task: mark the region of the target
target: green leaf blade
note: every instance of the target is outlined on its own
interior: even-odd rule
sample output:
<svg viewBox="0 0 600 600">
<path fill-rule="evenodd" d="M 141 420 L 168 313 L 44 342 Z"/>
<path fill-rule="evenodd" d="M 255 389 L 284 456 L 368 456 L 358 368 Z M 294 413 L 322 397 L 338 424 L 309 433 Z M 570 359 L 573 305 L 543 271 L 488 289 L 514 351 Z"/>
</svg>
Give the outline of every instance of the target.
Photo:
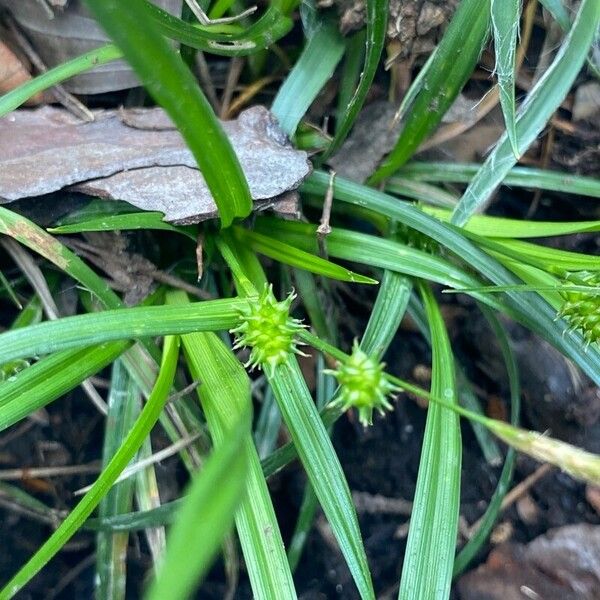
<svg viewBox="0 0 600 600">
<path fill-rule="evenodd" d="M 516 110 L 515 91 L 516 46 L 519 26 L 520 0 L 491 0 L 491 19 L 496 59 L 495 71 L 497 75 L 500 94 L 500 100 L 509 141 L 516 158 L 519 158 L 515 117 Z"/>
<path fill-rule="evenodd" d="M 375 599 L 371 578 L 356 514 L 347 482 L 326 430 L 311 397 L 295 357 L 291 355 L 286 362 L 276 367 L 273 374 L 266 373 L 273 390 L 283 417 L 315 493 L 332 529 L 362 598 L 367 599 Z"/>
<path fill-rule="evenodd" d="M 535 140 L 566 95 L 585 60 L 600 23 L 600 3 L 596 0 L 583 0 L 574 23 L 552 64 L 531 91 L 521 106 L 516 119 L 516 136 L 518 140 L 518 155 L 522 155 Z M 475 211 L 489 200 L 493 192 L 517 161 L 506 132 L 500 139 L 464 193 L 453 213 L 452 223 L 459 226 L 464 225 Z"/>
<path fill-rule="evenodd" d="M 82 349 L 70 350 L 53 354 L 40 360 L 5 382 L 0 383 L 0 432 L 32 413 L 48 404 L 74 388 L 87 378 L 95 374 L 111 363 L 130 346 L 130 342 L 115 342 Z"/>
<path fill-rule="evenodd" d="M 159 104 L 164 107 L 183 136 L 194 156 L 217 205 L 223 227 L 229 226 L 235 218 L 248 216 L 252 209 L 252 202 L 248 185 L 236 155 L 209 103 L 198 86 L 191 72 L 162 36 L 142 0 L 130 0 L 126 5 L 118 0 L 87 0 L 88 7 L 122 51 L 124 56 L 137 73 L 150 93 Z"/>
<path fill-rule="evenodd" d="M 501 511 L 501 504 L 511 485 L 516 459 L 516 451 L 509 447 L 496 489 L 481 520 L 481 524 L 474 535 L 469 540 L 457 555 L 454 562 L 453 575 L 455 577 L 465 570 L 487 539 Z M 489 323 L 500 345 L 509 381 L 511 408 L 511 414 L 510 421 L 513 426 L 518 426 L 520 415 L 520 403 L 521 391 L 517 361 L 510 344 L 510 340 L 503 327 L 496 315 L 486 307 L 479 305 Z"/>
<path fill-rule="evenodd" d="M 377 297 L 366 328 L 360 343 L 360 348 L 369 355 L 381 360 L 395 336 L 406 311 L 413 286 L 410 279 L 399 273 L 389 270 L 385 270 Z"/>
<path fill-rule="evenodd" d="M 330 23 L 320 27 L 308 41 L 300 57 L 278 92 L 272 105 L 271 110 L 276 117 L 282 130 L 290 136 L 293 135 L 300 121 L 317 95 L 332 75 L 343 54 L 344 44 L 335 24 Z"/>
<path fill-rule="evenodd" d="M 415 207 L 399 201 L 395 198 L 372 189 L 351 182 L 340 177 L 336 177 L 334 185 L 334 196 L 337 200 L 371 210 L 404 223 L 436 240 L 454 253 L 495 284 L 502 285 L 518 284 L 522 282 L 504 268 L 499 262 L 464 237 L 459 229 L 440 222 Z M 537 295 L 507 291 L 503 298 L 501 310 L 517 320 L 545 339 L 580 366 L 595 382 L 600 383 L 600 352 L 592 345 L 585 349 L 583 337 L 576 332 L 568 331 L 566 323 L 556 320 L 556 312 L 550 305 Z M 316 171 L 302 185 L 302 191 L 320 195 L 324 195 L 329 187 L 329 174 Z"/>
<path fill-rule="evenodd" d="M 114 44 L 107 44 L 64 63 L 38 76 L 0 97 L 0 118 L 20 106 L 36 94 L 82 72 L 118 59 L 122 57 L 122 52 Z"/>
<path fill-rule="evenodd" d="M 546 190 L 586 196 L 600 198 L 600 180 L 593 177 L 579 176 L 564 172 L 516 166 L 511 169 L 503 180 L 504 185 Z M 399 173 L 401 176 L 408 177 L 417 181 L 469 183 L 477 173 L 481 165 L 465 163 L 435 162 L 419 162 L 415 161 L 403 166 Z"/>
<path fill-rule="evenodd" d="M 240 299 L 225 299 L 195 303 L 185 306 L 155 306 L 110 310 L 94 314 L 78 315 L 41 323 L 24 328 L 0 334 L 0 364 L 18 358 L 47 354 L 51 352 L 117 340 L 143 338 L 160 335 L 187 333 L 191 331 L 216 331 L 232 328 L 237 321 L 239 310 L 245 303 Z"/>
<path fill-rule="evenodd" d="M 336 130 L 334 138 L 321 159 L 324 161 L 337 151 L 347 136 L 357 117 L 362 107 L 373 82 L 385 43 L 388 18 L 388 0 L 367 0 L 366 5 L 366 47 L 364 65 L 358 85 L 353 96 L 345 110 L 340 123 Z"/>
<path fill-rule="evenodd" d="M 594 232 L 600 231 L 600 221 L 573 221 L 563 222 L 519 220 L 485 215 L 473 215 L 469 221 L 464 227 L 465 231 L 474 233 L 478 235 L 493 238 L 531 238 L 569 235 L 577 233 Z M 422 211 L 437 217 L 446 222 L 450 221 L 451 211 L 430 207 L 422 207 Z"/>
<path fill-rule="evenodd" d="M 460 500 L 461 442 L 459 419 L 456 414 L 441 406 L 429 403 L 427 421 L 422 451 L 399 593 L 399 600 L 411 600 L 415 598 L 445 598 L 449 597 L 457 535 Z M 421 290 L 431 329 L 432 347 L 432 395 L 444 398 L 447 402 L 456 403 L 456 394 L 454 362 L 446 329 L 438 306 L 430 289 L 423 284 Z"/>
<path fill-rule="evenodd" d="M 197 583 L 207 571 L 219 549 L 221 542 L 233 523 L 235 512 L 245 493 L 247 472 L 247 456 L 243 449 L 250 425 L 248 415 L 241 415 L 238 424 L 231 429 L 227 438 L 213 453 L 191 484 L 176 514 L 175 520 L 167 541 L 167 552 L 157 577 L 146 596 L 146 600 L 161 600 L 168 597 L 174 600 L 185 599 L 192 595 Z"/>
<path fill-rule="evenodd" d="M 406 120 L 397 142 L 385 161 L 370 178 L 369 183 L 373 184 L 378 183 L 393 173 L 411 157 L 421 143 L 436 127 L 470 76 L 488 37 L 490 14 L 489 0 L 462 0 L 441 42 L 417 79 L 406 94 L 414 97 L 409 110 L 405 110 Z"/>
<path fill-rule="evenodd" d="M 34 555 L 17 573 L 0 592 L 0 600 L 8 600 L 16 595 L 48 562 L 68 541 L 84 523 L 133 457 L 158 419 L 173 383 L 179 351 L 179 338 L 166 337 L 160 372 L 149 399 L 125 441 L 107 465 L 91 488 L 58 528 Z"/>
<path fill-rule="evenodd" d="M 108 411 L 105 428 L 102 456 L 103 468 L 105 468 L 114 454 L 124 442 L 129 431 L 134 424 L 141 407 L 141 393 L 135 382 L 131 379 L 121 360 L 116 360 L 112 367 L 111 385 L 108 397 Z M 129 537 L 127 531 L 118 533 L 101 531 L 96 536 L 96 576 L 94 580 L 97 597 L 124 600 L 127 578 L 127 561 L 122 558 L 126 556 Z M 101 500 L 98 507 L 98 518 L 107 518 L 130 512 L 132 507 L 135 478 L 129 478 L 114 485 Z"/>
<path fill-rule="evenodd" d="M 247 459 L 246 496 L 235 515 L 236 527 L 242 548 L 254 595 L 258 598 L 270 598 L 295 599 L 296 595 L 281 535 L 260 463 L 250 432 L 244 436 L 243 451 Z M 195 380 L 202 381 L 203 385 L 197 390 L 216 449 L 224 444 L 239 415 L 250 409 L 250 381 L 244 369 L 233 353 L 216 335 L 209 333 L 191 333 L 182 337 L 188 367 Z M 168 296 L 173 303 L 185 301 L 185 294 L 173 293 Z"/>
<path fill-rule="evenodd" d="M 308 252 L 301 250 L 283 242 L 258 233 L 236 227 L 235 233 L 238 238 L 247 243 L 257 252 L 289 265 L 337 280 L 357 283 L 372 284 L 377 284 L 376 280 L 359 274 L 338 265 Z"/>
</svg>

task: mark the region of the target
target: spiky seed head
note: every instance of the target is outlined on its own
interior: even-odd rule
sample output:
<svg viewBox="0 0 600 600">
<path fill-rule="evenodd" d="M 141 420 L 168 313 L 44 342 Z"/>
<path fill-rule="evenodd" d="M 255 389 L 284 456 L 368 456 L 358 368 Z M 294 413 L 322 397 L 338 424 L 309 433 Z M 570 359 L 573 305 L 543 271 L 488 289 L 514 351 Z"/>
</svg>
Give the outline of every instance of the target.
<svg viewBox="0 0 600 600">
<path fill-rule="evenodd" d="M 561 293 L 565 301 L 557 316 L 564 318 L 569 324 L 571 330 L 580 330 L 587 344 L 600 342 L 600 292 L 591 288 L 589 293 L 584 291 L 565 289 Z M 567 274 L 564 280 L 565 285 L 575 285 L 596 288 L 600 287 L 600 272 L 581 271 Z"/>
<path fill-rule="evenodd" d="M 258 297 L 249 298 L 247 305 L 240 311 L 240 322 L 238 326 L 229 331 L 237 336 L 234 348 L 250 347 L 251 351 L 249 359 L 245 366 L 253 368 L 259 367 L 272 374 L 276 366 L 284 362 L 292 352 L 300 354 L 295 336 L 304 326 L 298 319 L 290 317 L 289 313 L 291 304 L 296 296 L 294 292 L 290 293 L 284 301 L 276 301 L 271 285 L 266 287 Z"/>
<path fill-rule="evenodd" d="M 374 408 L 383 415 L 385 410 L 391 410 L 392 406 L 388 400 L 388 395 L 399 390 L 385 378 L 384 372 L 385 364 L 376 361 L 361 350 L 357 341 L 354 341 L 352 353 L 348 359 L 339 363 L 336 370 L 328 370 L 337 380 L 340 386 L 340 390 L 337 399 L 333 402 L 344 409 L 357 408 L 360 423 L 364 426 L 372 425 L 372 416 Z"/>
</svg>

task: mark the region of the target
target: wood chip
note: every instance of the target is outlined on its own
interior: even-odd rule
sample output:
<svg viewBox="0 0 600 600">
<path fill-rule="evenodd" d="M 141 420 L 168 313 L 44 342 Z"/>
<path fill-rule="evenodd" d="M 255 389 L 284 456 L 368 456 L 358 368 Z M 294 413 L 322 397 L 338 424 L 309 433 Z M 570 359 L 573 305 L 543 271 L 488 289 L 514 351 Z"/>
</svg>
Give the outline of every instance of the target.
<svg viewBox="0 0 600 600">
<path fill-rule="evenodd" d="M 82 123 L 64 110 L 51 107 L 45 107 L 34 111 L 18 110 L 0 119 L 0 203 L 47 194 L 67 187 L 103 198 L 123 200 L 143 210 L 164 212 L 166 221 L 178 223 L 193 223 L 215 217 L 217 213 L 216 205 L 189 149 L 162 109 L 137 109 L 123 117 L 123 111 L 94 111 L 95 122 Z M 269 111 L 258 105 L 241 113 L 238 119 L 222 123 L 242 166 L 258 209 L 271 206 L 281 198 L 285 198 L 287 212 L 295 212 L 289 205 L 289 192 L 294 190 L 312 170 L 306 153 L 293 148 Z"/>
</svg>

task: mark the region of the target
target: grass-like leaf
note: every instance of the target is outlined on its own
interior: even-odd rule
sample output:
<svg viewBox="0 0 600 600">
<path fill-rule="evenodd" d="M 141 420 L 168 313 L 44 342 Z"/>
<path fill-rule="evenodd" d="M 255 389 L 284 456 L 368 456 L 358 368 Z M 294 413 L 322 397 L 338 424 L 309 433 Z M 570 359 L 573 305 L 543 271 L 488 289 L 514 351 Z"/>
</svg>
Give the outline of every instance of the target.
<svg viewBox="0 0 600 600">
<path fill-rule="evenodd" d="M 409 600 L 416 598 L 445 598 L 449 596 L 457 535 L 460 499 L 461 441 L 459 420 L 457 415 L 438 405 L 430 403 L 429 407 L 411 519 L 398 599 Z M 430 289 L 424 283 L 420 287 L 431 330 L 432 346 L 432 395 L 444 397 L 448 403 L 457 403 L 454 375 L 454 362 L 446 329 L 438 306 Z"/>
<path fill-rule="evenodd" d="M 82 349 L 68 350 L 50 355 L 42 359 L 0 384 L 0 432 L 10 426 L 53 401 L 74 388 L 87 378 L 97 373 L 117 358 L 130 346 L 130 342 L 121 341 Z"/>
<path fill-rule="evenodd" d="M 59 350 L 102 343 L 106 341 L 141 338 L 160 335 L 188 333 L 192 331 L 215 331 L 229 329 L 236 324 L 239 312 L 245 301 L 238 299 L 224 299 L 177 306 L 157 306 L 112 310 L 94 314 L 79 315 L 41 323 L 0 335 L 0 364 L 18 358 L 47 354 Z"/>
<path fill-rule="evenodd" d="M 553 17 L 559 24 L 563 30 L 568 31 L 570 24 L 570 17 L 567 9 L 561 0 L 540 0 L 540 4 L 547 10 L 548 10 Z"/>
<path fill-rule="evenodd" d="M 265 14 L 251 27 L 236 34 L 215 34 L 184 22 L 151 3 L 146 6 L 158 30 L 164 35 L 192 47 L 218 55 L 229 56 L 241 56 L 251 54 L 272 44 L 289 31 L 293 24 L 289 14 L 296 4 L 295 0 L 273 2 Z M 121 50 L 113 44 L 106 44 L 47 71 L 0 97 L 0 117 L 20 106 L 34 95 L 83 72 L 123 57 Z"/>
<path fill-rule="evenodd" d="M 257 598 L 296 598 L 295 591 L 281 536 L 258 456 L 250 431 L 244 437 L 243 449 L 247 462 L 246 495 L 235 518 L 237 530 L 254 593 Z M 203 382 L 198 394 L 216 449 L 222 447 L 240 415 L 249 410 L 251 405 L 250 390 L 250 381 L 244 369 L 231 350 L 216 335 L 207 333 L 192 333 L 182 337 L 188 367 L 195 380 Z M 172 302 L 185 302 L 185 294 L 174 292 L 168 296 Z"/>
<path fill-rule="evenodd" d="M 496 489 L 481 520 L 481 524 L 475 533 L 457 555 L 454 562 L 453 576 L 455 577 L 461 573 L 475 556 L 487 539 L 500 512 L 502 502 L 511 485 L 516 458 L 516 451 L 510 447 L 507 452 L 503 466 Z M 502 325 L 494 313 L 485 306 L 480 306 L 490 325 L 499 343 L 506 368 L 509 382 L 511 405 L 511 424 L 517 426 L 519 421 L 521 392 L 518 367 L 515 355 L 510 345 L 510 341 Z"/>
<path fill-rule="evenodd" d="M 410 158 L 424 139 L 434 130 L 472 73 L 480 54 L 484 47 L 488 37 L 490 14 L 489 0 L 462 0 L 457 9 L 440 43 L 431 58 L 423 68 L 424 70 L 413 84 L 416 89 L 410 89 L 406 94 L 415 97 L 406 113 L 403 129 L 394 147 L 385 161 L 369 179 L 369 183 L 377 183 L 389 176 Z"/>
<path fill-rule="evenodd" d="M 456 379 L 459 404 L 471 411 L 483 415 L 484 411 L 462 366 L 457 360 L 456 362 Z M 492 465 L 501 464 L 502 458 L 499 447 L 491 433 L 480 423 L 471 421 L 471 426 L 486 462 Z M 425 311 L 416 294 L 412 294 L 409 301 L 408 312 L 421 334 L 431 346 L 431 334 Z"/>
<path fill-rule="evenodd" d="M 319 27 L 308 41 L 300 57 L 279 90 L 272 105 L 271 110 L 278 120 L 281 129 L 291 137 L 294 133 L 300 121 L 319 92 L 330 79 L 344 52 L 344 43 L 335 23 L 326 23 Z"/>
<path fill-rule="evenodd" d="M 362 29 L 345 39 L 346 47 L 344 54 L 344 58 L 340 69 L 339 82 L 339 86 L 336 109 L 336 117 L 340 118 L 344 116 L 357 90 L 364 61 L 366 48 L 366 29 Z M 324 150 L 329 146 L 325 145 Z"/>
<path fill-rule="evenodd" d="M 556 171 L 517 166 L 510 169 L 502 181 L 503 185 L 560 192 L 600 198 L 600 180 L 596 178 L 576 175 Z M 414 179 L 419 181 L 469 183 L 480 169 L 482 165 L 473 164 L 442 162 L 412 162 L 402 167 L 399 172 L 399 176 Z M 392 176 L 390 183 L 395 180 Z"/>
<path fill-rule="evenodd" d="M 122 57 L 122 51 L 113 44 L 107 44 L 64 63 L 38 76 L 0 97 L 0 116 L 7 114 L 21 105 L 34 95 L 78 74 Z"/>
<path fill-rule="evenodd" d="M 559 25 L 564 32 L 568 32 L 571 26 L 571 16 L 564 3 L 560 0 L 540 0 L 540 4 L 549 12 Z M 597 59 L 595 61 L 593 52 L 591 52 L 587 59 L 588 70 L 598 79 L 600 78 L 600 70 Z"/>
<path fill-rule="evenodd" d="M 444 285 L 461 288 L 476 284 L 477 279 L 447 260 L 394 241 L 344 229 L 333 228 L 327 239 L 327 249 L 330 256 L 393 271 L 414 277 L 429 279 Z M 258 219 L 255 225 L 263 232 L 271 231 L 273 236 L 288 240 L 293 245 L 303 245 L 307 251 L 317 252 L 316 226 L 302 222 L 279 221 L 275 228 L 273 219 Z"/>
<path fill-rule="evenodd" d="M 388 11 L 388 0 L 366 0 L 366 42 L 365 59 L 358 86 L 352 98 L 344 110 L 341 120 L 336 129 L 334 138 L 322 157 L 323 161 L 336 152 L 346 138 L 358 115 L 364 103 L 376 73 L 384 46 L 387 31 Z"/>
<path fill-rule="evenodd" d="M 309 482 L 305 484 L 304 493 L 298 514 L 296 525 L 288 546 L 287 555 L 292 571 L 297 567 L 303 552 L 319 506 L 318 498 Z M 337 386 L 336 381 L 331 375 L 324 373 L 324 361 L 323 354 L 318 354 L 316 364 L 316 407 L 321 410 L 333 397 Z M 332 428 L 330 427 L 327 432 L 331 436 Z"/>
<path fill-rule="evenodd" d="M 247 182 L 233 149 L 209 103 L 200 89 L 193 75 L 161 34 L 149 13 L 144 0 L 130 0 L 126 5 L 118 0 L 87 0 L 87 4 L 100 23 L 122 51 L 124 56 L 137 73 L 151 95 L 168 113 L 186 141 L 196 160 L 218 208 L 222 226 L 229 226 L 235 218 L 248 216 L 252 209 L 252 202 Z"/>
<path fill-rule="evenodd" d="M 413 287 L 410 279 L 399 273 L 389 270 L 385 270 L 373 309 L 369 317 L 368 323 L 360 343 L 360 347 L 367 354 L 381 360 L 392 341 L 404 316 Z"/>
<path fill-rule="evenodd" d="M 516 123 L 516 136 L 518 143 L 518 156 L 522 155 L 537 137 L 565 97 L 585 60 L 600 23 L 600 3 L 596 0 L 582 0 L 577 16 L 554 61 L 530 92 L 518 111 Z M 452 222 L 459 226 L 464 225 L 475 211 L 487 202 L 496 188 L 518 160 L 513 152 L 506 132 L 500 139 L 464 193 L 454 211 Z"/>
<path fill-rule="evenodd" d="M 0 205 L 0 233 L 11 237 L 45 258 L 72 277 L 100 299 L 108 308 L 115 308 L 123 306 L 122 302 L 109 286 L 105 280 L 100 277 L 76 255 L 52 236 L 26 218 Z"/>
<path fill-rule="evenodd" d="M 122 444 L 135 421 L 141 408 L 141 394 L 138 387 L 130 377 L 121 360 L 116 360 L 113 365 L 111 377 L 111 386 L 108 397 L 108 408 L 102 453 L 103 469 L 109 463 L 112 457 Z M 126 554 L 129 537 L 127 532 L 99 532 L 96 539 L 96 567 L 95 590 L 98 597 L 119 600 L 125 598 L 127 567 L 127 561 L 122 559 Z M 129 478 L 114 485 L 107 493 L 98 506 L 99 519 L 131 512 L 135 479 Z"/>
<path fill-rule="evenodd" d="M 225 440 L 214 452 L 192 482 L 176 514 L 176 519 L 168 537 L 166 556 L 155 581 L 146 596 L 147 600 L 162 600 L 166 598 L 182 600 L 191 596 L 197 583 L 209 568 L 224 537 L 232 525 L 235 513 L 246 490 L 247 466 L 247 455 L 244 451 L 244 444 L 250 429 L 249 414 L 238 416 L 239 423 L 230 430 Z"/>
<path fill-rule="evenodd" d="M 464 227 L 464 229 L 482 236 L 497 238 L 531 238 L 570 235 L 576 233 L 595 232 L 600 231 L 600 221 L 571 221 L 567 222 L 535 221 L 513 219 L 483 215 L 473 215 L 469 221 Z M 445 221 L 450 221 L 452 211 L 430 207 L 421 207 L 425 212 Z"/>
<path fill-rule="evenodd" d="M 294 278 L 299 294 L 309 318 L 311 325 L 319 336 L 336 344 L 338 333 L 336 326 L 336 320 L 331 318 L 330 312 L 323 299 L 326 298 L 324 291 L 319 289 L 316 278 L 310 273 L 304 270 L 296 269 L 294 272 Z M 328 285 L 324 282 L 324 286 Z"/>
<path fill-rule="evenodd" d="M 359 206 L 397 220 L 433 238 L 453 252 L 464 261 L 495 284 L 502 285 L 510 285 L 522 283 L 495 259 L 484 252 L 464 237 L 459 230 L 437 220 L 417 208 L 377 191 L 337 177 L 334 184 L 334 196 L 339 201 Z M 541 336 L 571 359 L 595 381 L 600 384 L 600 352 L 592 346 L 584 351 L 584 341 L 581 335 L 575 332 L 565 331 L 567 324 L 556 320 L 555 310 L 536 294 L 524 294 L 508 291 L 504 296 L 503 311 Z M 327 173 L 315 172 L 301 185 L 304 191 L 323 197 L 329 186 L 329 177 Z"/>
<path fill-rule="evenodd" d="M 321 420 L 301 372 L 295 355 L 290 352 L 284 362 L 270 365 L 264 372 L 275 396 L 280 411 L 310 482 L 335 536 L 362 598 L 374 598 L 374 592 L 356 514 L 347 482 L 325 426 Z M 220 250 L 236 278 L 239 293 L 257 293 L 256 289 L 248 289 L 240 284 L 244 275 L 244 266 L 239 260 L 235 244 L 228 232 L 223 232 Z"/>
<path fill-rule="evenodd" d="M 520 0 L 491 0 L 491 19 L 496 61 L 495 67 L 500 93 L 500 101 L 504 117 L 506 132 L 514 153 L 517 158 L 519 157 L 515 119 L 516 106 L 515 93 L 516 46 L 519 26 Z"/>
<path fill-rule="evenodd" d="M 83 524 L 133 457 L 158 419 L 166 400 L 174 378 L 179 351 L 179 338 L 166 337 L 161 368 L 152 394 L 121 447 L 117 451 L 91 488 L 63 522 L 36 553 L 6 585 L 0 592 L 0 600 L 7 600 L 15 596 L 48 561 L 61 549 Z"/>
<path fill-rule="evenodd" d="M 82 528 L 93 531 L 136 531 L 158 526 L 167 525 L 173 523 L 178 512 L 183 505 L 185 498 L 181 498 L 165 503 L 153 509 L 132 512 L 111 517 L 101 518 L 91 518 L 86 521 Z"/>
<path fill-rule="evenodd" d="M 336 280 L 368 284 L 377 284 L 376 280 L 353 272 L 329 261 L 294 247 L 268 236 L 240 228 L 235 228 L 235 235 L 243 242 L 249 245 L 255 251 L 285 264 L 309 271 L 316 274 L 325 276 Z"/>
<path fill-rule="evenodd" d="M 297 4 L 297 0 L 275 0 L 270 3 L 266 12 L 256 23 L 245 29 L 241 28 L 237 31 L 227 32 L 219 31 L 219 26 L 204 26 L 188 23 L 174 16 L 155 5 L 147 2 L 147 9 L 161 33 L 190 47 L 216 54 L 231 56 L 240 56 L 256 52 L 273 44 L 290 30 L 293 24 L 289 14 Z"/>
<path fill-rule="evenodd" d="M 502 263 L 503 255 L 524 266 L 531 265 L 547 271 L 558 273 L 571 270 L 596 270 L 598 266 L 598 260 L 596 256 L 556 249 L 521 240 L 517 240 L 505 238 L 487 238 L 471 232 L 465 232 L 469 238 L 473 240 L 482 248 L 487 250 Z"/>
<path fill-rule="evenodd" d="M 267 377 L 276 397 L 281 412 L 301 461 L 316 495 L 335 536 L 362 598 L 366 599 L 375 597 L 357 518 L 348 486 L 340 464 L 305 382 L 295 357 L 291 355 L 286 362 L 276 367 L 273 374 L 266 372 Z"/>
<path fill-rule="evenodd" d="M 117 214 L 110 214 L 110 204 L 106 209 L 107 214 L 47 229 L 51 234 L 68 234 L 92 231 L 108 231 L 149 229 L 158 230 L 164 230 L 184 235 L 196 243 L 196 236 L 192 231 L 192 227 L 179 226 L 175 226 L 162 220 L 163 214 L 159 212 L 140 212 Z"/>
<path fill-rule="evenodd" d="M 429 205 L 444 207 L 454 207 L 458 200 L 458 195 L 452 192 L 448 192 L 440 187 L 436 186 L 420 181 L 416 181 L 402 177 L 394 176 L 386 181 L 385 186 L 385 191 L 399 196 L 403 198 L 407 198 L 417 200 Z"/>
</svg>

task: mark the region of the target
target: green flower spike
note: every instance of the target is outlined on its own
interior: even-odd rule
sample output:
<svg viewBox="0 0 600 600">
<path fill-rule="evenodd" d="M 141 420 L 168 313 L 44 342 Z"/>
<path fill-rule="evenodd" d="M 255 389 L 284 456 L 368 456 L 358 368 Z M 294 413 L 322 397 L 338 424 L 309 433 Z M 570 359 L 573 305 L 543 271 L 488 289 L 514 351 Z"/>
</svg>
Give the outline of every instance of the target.
<svg viewBox="0 0 600 600">
<path fill-rule="evenodd" d="M 276 367 L 286 361 L 291 353 L 302 354 L 297 348 L 298 344 L 294 337 L 304 326 L 300 321 L 289 316 L 290 306 L 296 296 L 295 292 L 290 293 L 286 299 L 280 302 L 276 300 L 271 285 L 265 288 L 258 298 L 249 298 L 247 306 L 240 313 L 240 325 L 229 331 L 237 336 L 234 349 L 245 347 L 251 348 L 250 357 L 245 366 L 253 368 L 259 367 L 265 370 L 271 375 Z"/>
<path fill-rule="evenodd" d="M 363 426 L 371 425 L 373 410 L 377 409 L 379 413 L 383 414 L 385 410 L 391 410 L 392 406 L 386 397 L 391 393 L 399 389 L 391 384 L 384 376 L 385 363 L 379 363 L 361 350 L 357 341 L 355 340 L 351 356 L 345 362 L 341 362 L 336 370 L 327 370 L 326 372 L 335 376 L 340 386 L 337 398 L 333 404 L 347 410 L 353 407 L 358 409 L 359 420 Z"/>
<path fill-rule="evenodd" d="M 600 342 L 600 293 L 596 290 L 592 290 L 588 293 L 583 291 L 565 290 L 561 293 L 565 301 L 558 315 L 568 322 L 571 330 L 579 330 L 583 335 L 587 345 Z M 581 271 L 567 274 L 565 278 L 565 285 L 589 286 L 591 288 L 600 288 L 600 272 Z"/>
</svg>

